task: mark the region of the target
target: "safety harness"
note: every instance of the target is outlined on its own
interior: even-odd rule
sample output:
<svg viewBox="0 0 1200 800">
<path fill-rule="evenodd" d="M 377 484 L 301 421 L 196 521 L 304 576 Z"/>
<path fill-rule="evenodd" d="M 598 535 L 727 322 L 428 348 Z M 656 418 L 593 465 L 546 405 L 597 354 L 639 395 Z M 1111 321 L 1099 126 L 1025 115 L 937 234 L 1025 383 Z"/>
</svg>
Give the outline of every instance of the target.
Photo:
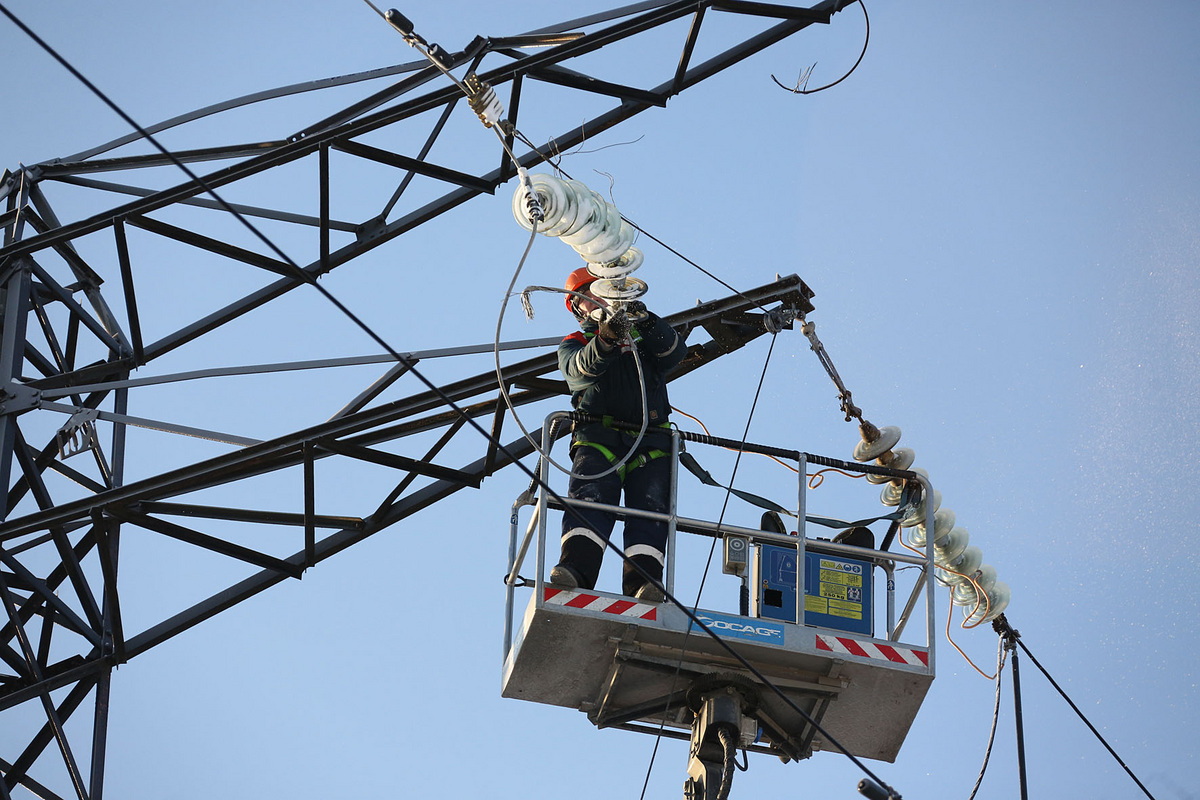
<svg viewBox="0 0 1200 800">
<path fill-rule="evenodd" d="M 656 459 L 670 455 L 667 451 L 656 448 L 637 455 L 631 458 L 616 471 L 622 483 L 631 471 Z M 576 440 L 573 445 L 592 447 L 601 453 L 611 465 L 619 460 L 613 451 L 603 444 L 582 440 Z M 613 425 L 614 419 L 611 415 L 605 415 L 600 420 L 605 427 L 615 430 L 618 429 Z M 653 427 L 664 428 L 670 428 L 670 422 L 665 422 Z"/>
</svg>

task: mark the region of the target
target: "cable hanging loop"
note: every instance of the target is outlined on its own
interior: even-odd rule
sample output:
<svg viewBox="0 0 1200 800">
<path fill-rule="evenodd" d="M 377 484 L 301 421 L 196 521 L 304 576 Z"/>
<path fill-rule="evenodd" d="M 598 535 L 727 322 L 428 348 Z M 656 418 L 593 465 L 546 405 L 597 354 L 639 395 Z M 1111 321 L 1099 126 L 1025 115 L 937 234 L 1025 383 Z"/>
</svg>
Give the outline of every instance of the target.
<svg viewBox="0 0 1200 800">
<path fill-rule="evenodd" d="M 823 91 L 832 88 L 848 78 L 860 65 L 868 48 L 870 36 L 870 23 L 865 6 L 862 0 L 857 0 L 863 12 L 866 28 L 863 47 L 858 58 L 852 67 L 838 79 L 830 83 L 815 89 L 808 89 L 807 85 L 812 73 L 816 66 L 816 61 L 800 74 L 794 87 L 788 87 L 778 80 L 774 74 L 771 75 L 772 80 L 781 88 L 794 94 L 807 95 Z"/>
</svg>

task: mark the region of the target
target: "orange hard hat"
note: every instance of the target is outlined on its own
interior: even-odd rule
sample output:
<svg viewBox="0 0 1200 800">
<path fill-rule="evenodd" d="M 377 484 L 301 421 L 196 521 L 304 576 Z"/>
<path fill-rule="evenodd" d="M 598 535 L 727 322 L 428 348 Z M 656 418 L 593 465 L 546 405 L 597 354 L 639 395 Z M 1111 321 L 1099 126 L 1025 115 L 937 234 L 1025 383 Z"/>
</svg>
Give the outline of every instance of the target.
<svg viewBox="0 0 1200 800">
<path fill-rule="evenodd" d="M 589 272 L 587 267 L 580 267 L 570 273 L 565 282 L 565 288 L 569 291 L 580 292 L 597 279 Z M 567 294 L 565 298 L 566 306 L 568 310 L 575 314 L 573 303 L 576 299 L 574 295 Z"/>
</svg>

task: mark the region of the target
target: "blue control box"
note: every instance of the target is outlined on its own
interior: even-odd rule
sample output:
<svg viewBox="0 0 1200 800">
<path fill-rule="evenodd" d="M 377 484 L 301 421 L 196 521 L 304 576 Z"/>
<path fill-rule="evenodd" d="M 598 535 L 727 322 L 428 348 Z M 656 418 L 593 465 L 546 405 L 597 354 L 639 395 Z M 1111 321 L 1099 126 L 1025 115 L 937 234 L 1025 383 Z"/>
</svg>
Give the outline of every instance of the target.
<svg viewBox="0 0 1200 800">
<path fill-rule="evenodd" d="M 871 562 L 805 550 L 805 624 L 873 636 L 873 574 Z M 757 546 L 754 562 L 753 616 L 795 622 L 796 612 L 796 550 L 790 547 L 766 544 Z"/>
</svg>

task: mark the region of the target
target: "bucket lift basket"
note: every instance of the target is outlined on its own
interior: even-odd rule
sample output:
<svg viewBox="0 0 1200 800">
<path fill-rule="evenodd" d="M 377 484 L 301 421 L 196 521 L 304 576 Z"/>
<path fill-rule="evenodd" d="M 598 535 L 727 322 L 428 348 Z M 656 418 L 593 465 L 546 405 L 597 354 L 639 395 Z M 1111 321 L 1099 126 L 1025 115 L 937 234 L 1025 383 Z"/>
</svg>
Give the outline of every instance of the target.
<svg viewBox="0 0 1200 800">
<path fill-rule="evenodd" d="M 832 746 L 818 727 L 857 757 L 894 761 L 934 677 L 934 609 L 932 585 L 932 536 L 923 557 L 809 539 L 804 535 L 806 466 L 810 463 L 919 481 L 931 493 L 927 480 L 915 474 L 673 430 L 671 453 L 677 466 L 680 439 L 791 459 L 799 469 L 797 537 L 678 516 L 674 478 L 668 514 L 662 515 L 571 500 L 570 504 L 608 509 L 620 517 L 640 515 L 663 519 L 669 527 L 666 590 L 674 595 L 674 560 L 677 532 L 720 537 L 744 537 L 750 544 L 795 548 L 797 565 L 806 564 L 806 550 L 820 557 L 862 559 L 885 571 L 887 579 L 887 632 L 884 638 L 790 621 L 805 618 L 805 569 L 796 569 L 796 615 L 786 620 L 696 608 L 694 617 L 722 639 L 717 641 L 671 603 L 647 604 L 615 593 L 555 587 L 544 581 L 547 511 L 559 505 L 544 492 L 519 499 L 512 512 L 502 696 L 579 709 L 596 725 L 687 739 L 703 696 L 717 690 L 740 693 L 750 725 L 742 733 L 742 747 L 796 761 Z M 921 568 L 899 622 L 895 618 L 895 565 L 910 564 Z M 926 630 L 923 644 L 907 644 L 898 640 L 922 593 L 926 600 Z M 532 538 L 536 537 L 536 579 L 517 577 Z M 533 588 L 519 622 L 514 618 L 516 588 Z M 524 504 L 535 506 L 523 540 L 518 544 L 519 511 Z M 541 441 L 550 442 L 552 420 L 572 417 L 561 412 L 548 417 Z M 731 653 L 731 649 L 758 672 L 758 677 Z M 543 482 L 549 477 L 545 458 L 540 468 Z M 932 508 L 925 522 L 932 531 Z"/>
</svg>

